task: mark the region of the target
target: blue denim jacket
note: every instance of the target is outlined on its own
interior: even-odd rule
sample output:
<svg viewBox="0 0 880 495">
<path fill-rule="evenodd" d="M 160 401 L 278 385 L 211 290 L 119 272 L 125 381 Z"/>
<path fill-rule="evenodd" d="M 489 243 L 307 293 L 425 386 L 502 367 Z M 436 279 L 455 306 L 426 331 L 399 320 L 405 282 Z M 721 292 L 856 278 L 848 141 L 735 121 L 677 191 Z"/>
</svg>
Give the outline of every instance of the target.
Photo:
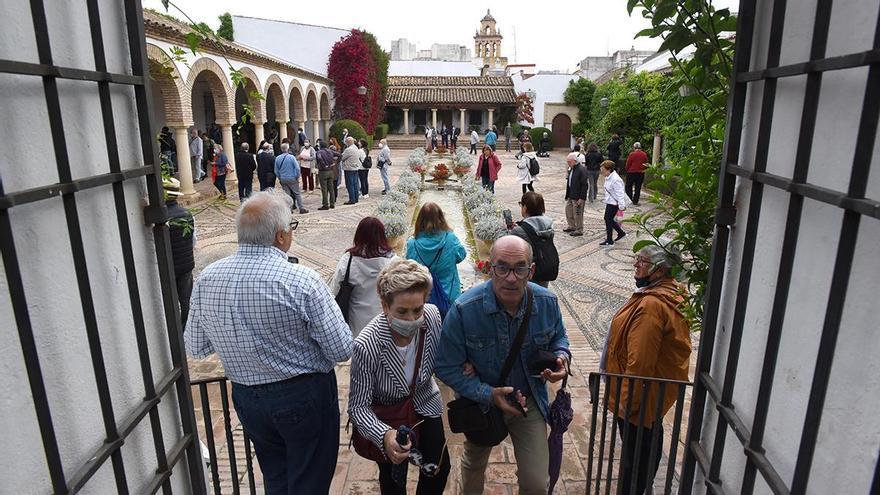
<svg viewBox="0 0 880 495">
<path fill-rule="evenodd" d="M 491 404 L 491 391 L 498 383 L 500 372 L 510 347 L 512 338 L 508 332 L 508 318 L 503 307 L 498 304 L 491 281 L 473 287 L 462 294 L 451 307 L 444 321 L 435 367 L 436 376 L 460 395 L 481 403 L 487 406 Z M 568 349 L 569 345 L 556 295 L 546 289 L 530 282 L 529 286 L 533 292 L 533 306 L 528 329 L 519 357 L 521 364 L 526 367 L 537 348 L 553 351 L 561 348 Z M 546 420 L 549 407 L 547 388 L 543 379 L 529 376 L 528 380 L 531 394 Z M 462 364 L 469 362 L 475 367 L 476 376 L 466 377 L 462 372 Z M 515 324 L 517 329 L 523 315 L 527 299 L 525 295 Z M 561 356 L 566 353 L 556 352 Z"/>
</svg>

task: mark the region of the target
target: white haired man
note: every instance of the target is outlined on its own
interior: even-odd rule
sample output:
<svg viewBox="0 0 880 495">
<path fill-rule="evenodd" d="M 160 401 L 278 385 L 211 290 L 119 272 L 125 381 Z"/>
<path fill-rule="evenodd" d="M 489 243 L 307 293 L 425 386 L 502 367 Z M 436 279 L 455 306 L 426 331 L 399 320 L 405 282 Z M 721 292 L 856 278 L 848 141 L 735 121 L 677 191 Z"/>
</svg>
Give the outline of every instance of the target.
<svg viewBox="0 0 880 495">
<path fill-rule="evenodd" d="M 299 180 L 301 173 L 300 166 L 295 157 L 290 151 L 290 144 L 285 142 L 281 144 L 281 154 L 275 158 L 274 172 L 282 186 L 283 191 L 294 199 L 300 214 L 304 214 L 310 211 L 304 208 L 299 184 Z"/>
<path fill-rule="evenodd" d="M 289 263 L 287 254 L 298 222 L 290 219 L 291 198 L 273 191 L 255 193 L 239 207 L 236 217 L 238 248 L 235 254 L 212 263 L 203 270 L 193 289 L 189 317 L 184 336 L 188 354 L 201 359 L 216 351 L 232 384 L 233 403 L 246 433 L 254 443 L 264 480 L 266 493 L 328 493 L 337 462 L 340 420 L 334 365 L 351 357 L 353 344 L 351 332 L 327 286 L 317 272 L 301 265 Z"/>
<path fill-rule="evenodd" d="M 360 151 L 356 145 L 353 137 L 350 136 L 345 138 L 345 148 L 341 156 L 341 163 L 344 173 L 345 183 L 348 194 L 348 200 L 343 204 L 349 205 L 358 203 L 360 187 L 358 171 L 362 168 L 360 155 Z"/>
</svg>

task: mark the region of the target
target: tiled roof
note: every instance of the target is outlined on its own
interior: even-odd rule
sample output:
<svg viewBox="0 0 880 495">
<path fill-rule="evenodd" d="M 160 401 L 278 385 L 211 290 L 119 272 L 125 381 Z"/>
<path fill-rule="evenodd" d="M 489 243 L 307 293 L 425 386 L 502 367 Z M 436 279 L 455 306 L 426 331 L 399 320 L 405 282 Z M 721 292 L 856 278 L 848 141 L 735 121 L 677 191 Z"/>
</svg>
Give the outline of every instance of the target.
<svg viewBox="0 0 880 495">
<path fill-rule="evenodd" d="M 508 77 L 470 77 L 460 76 L 456 77 L 440 76 L 396 76 L 389 78 L 389 84 L 386 101 L 389 105 L 414 104 L 514 104 L 516 96 L 512 79 Z"/>
</svg>

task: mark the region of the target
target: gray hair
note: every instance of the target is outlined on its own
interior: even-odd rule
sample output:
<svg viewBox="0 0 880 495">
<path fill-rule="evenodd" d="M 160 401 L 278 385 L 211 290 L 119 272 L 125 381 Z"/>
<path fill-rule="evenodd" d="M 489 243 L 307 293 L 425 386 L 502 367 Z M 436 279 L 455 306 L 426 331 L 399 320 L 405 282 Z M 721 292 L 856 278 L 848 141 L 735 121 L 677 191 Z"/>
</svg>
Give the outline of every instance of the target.
<svg viewBox="0 0 880 495">
<path fill-rule="evenodd" d="M 249 143 L 245 142 L 242 142 L 241 145 L 241 150 L 246 152 L 247 151 L 249 150 Z"/>
<path fill-rule="evenodd" d="M 354 144 L 355 141 L 353 137 L 351 136 L 347 136 L 344 141 L 346 145 L 350 146 L 350 145 Z"/>
<path fill-rule="evenodd" d="M 390 305 L 397 294 L 416 290 L 423 291 L 427 294 L 432 290 L 432 277 L 429 270 L 424 266 L 412 260 L 402 259 L 397 259 L 388 264 L 379 274 L 377 281 L 377 290 L 382 301 Z"/>
<path fill-rule="evenodd" d="M 287 153 L 289 149 L 289 143 L 282 143 L 280 146 L 281 152 L 283 153 Z"/>
<path fill-rule="evenodd" d="M 633 148 L 636 149 L 641 149 L 641 145 L 640 142 L 634 142 L 633 144 Z"/>
<path fill-rule="evenodd" d="M 290 196 L 272 190 L 254 193 L 240 206 L 236 214 L 236 224 L 239 244 L 251 244 L 269 246 L 274 245 L 276 234 L 280 231 L 288 232 L 290 228 L 291 210 L 293 202 Z"/>
<path fill-rule="evenodd" d="M 669 251 L 661 246 L 654 244 L 650 244 L 639 250 L 637 254 L 649 260 L 652 265 L 651 272 L 663 267 L 667 272 L 682 261 L 677 253 Z"/>
</svg>

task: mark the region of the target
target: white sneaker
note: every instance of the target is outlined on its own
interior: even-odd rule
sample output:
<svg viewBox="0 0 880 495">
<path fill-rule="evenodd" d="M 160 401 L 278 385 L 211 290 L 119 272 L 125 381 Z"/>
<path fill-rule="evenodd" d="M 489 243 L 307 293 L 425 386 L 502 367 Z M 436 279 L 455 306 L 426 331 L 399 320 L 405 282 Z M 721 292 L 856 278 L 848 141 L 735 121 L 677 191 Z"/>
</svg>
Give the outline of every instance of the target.
<svg viewBox="0 0 880 495">
<path fill-rule="evenodd" d="M 368 199 L 369 197 L 369 195 L 368 194 L 364 194 L 362 197 L 365 199 Z"/>
</svg>

